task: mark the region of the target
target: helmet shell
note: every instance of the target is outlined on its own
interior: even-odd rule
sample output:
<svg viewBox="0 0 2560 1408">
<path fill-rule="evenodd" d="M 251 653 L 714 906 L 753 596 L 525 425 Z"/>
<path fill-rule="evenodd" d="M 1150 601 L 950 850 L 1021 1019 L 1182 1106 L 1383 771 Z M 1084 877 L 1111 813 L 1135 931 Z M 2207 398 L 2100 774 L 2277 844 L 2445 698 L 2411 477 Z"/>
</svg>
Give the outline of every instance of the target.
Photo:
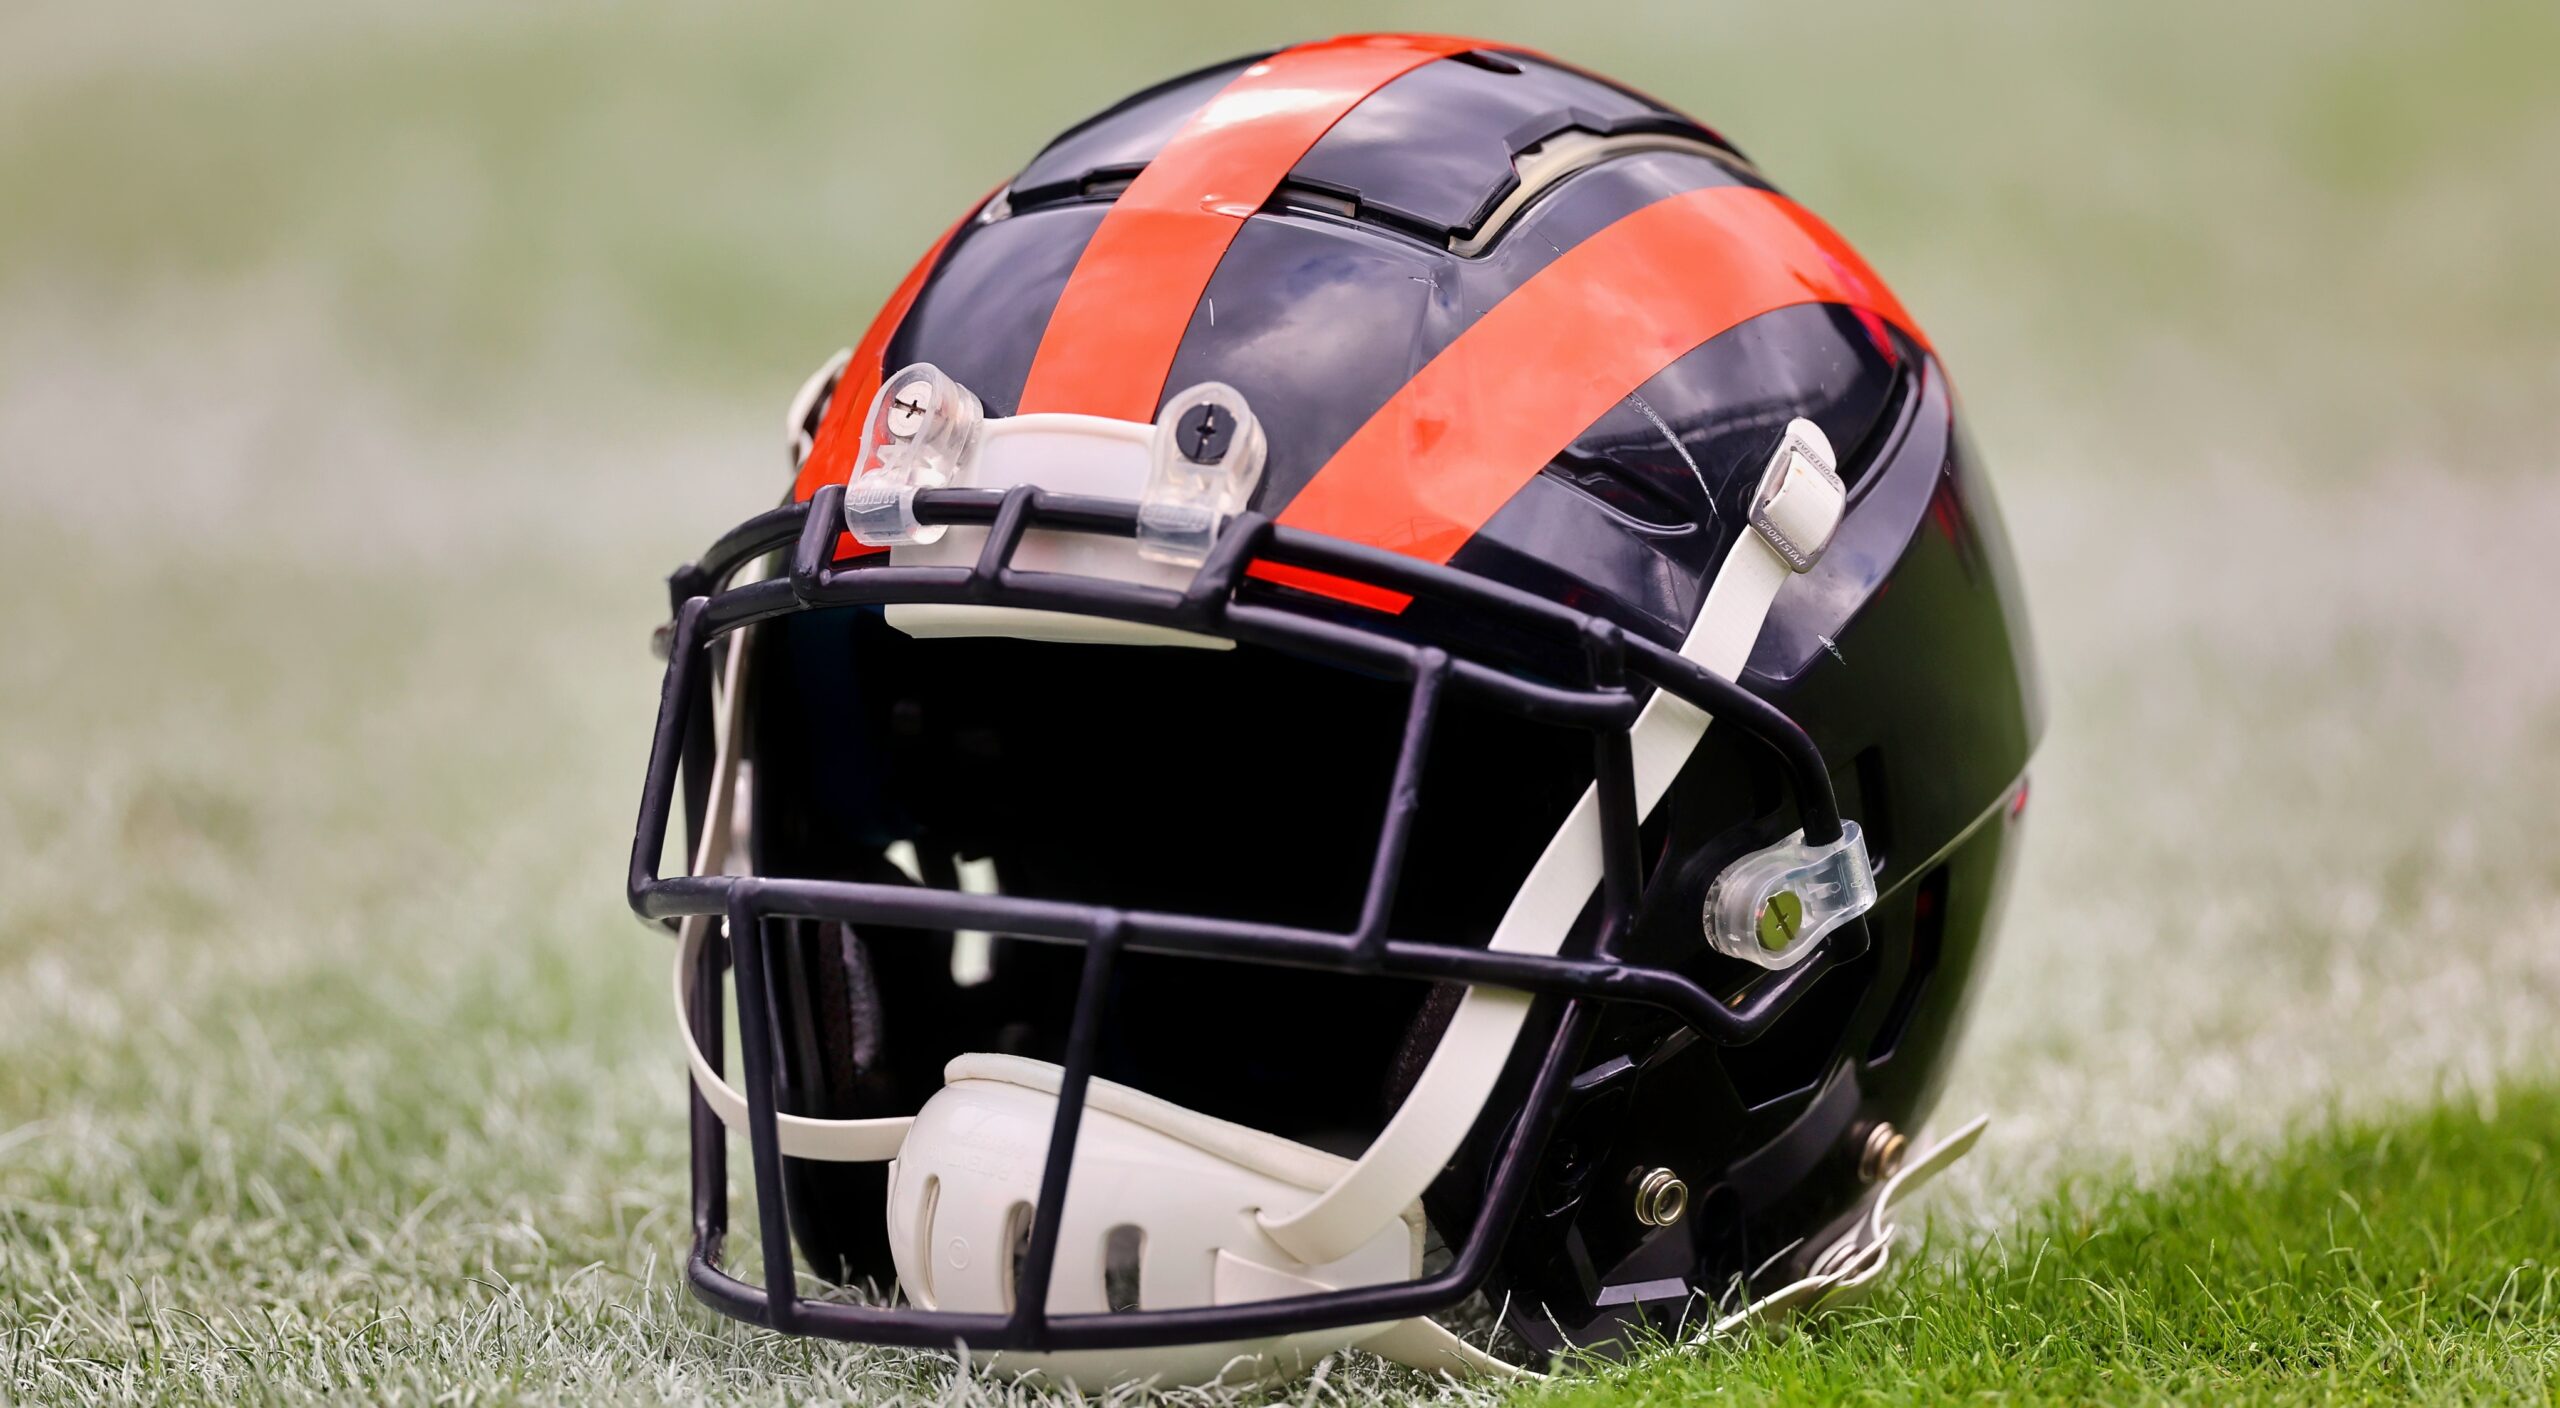
<svg viewBox="0 0 2560 1408">
<path fill-rule="evenodd" d="M 1860 1156 L 1881 1125 L 1913 1132 L 1934 1103 L 2013 869 L 2026 766 L 2041 726 L 2025 619 L 2006 533 L 1937 354 L 1916 328 L 1871 306 L 1809 298 L 1756 314 L 1688 349 L 1578 432 L 1457 546 L 1449 563 L 1677 646 L 1746 525 L 1747 501 L 1776 434 L 1797 416 L 1814 421 L 1837 449 L 1851 504 L 1828 554 L 1780 592 L 1742 680 L 1806 727 L 1832 764 L 1843 811 L 1862 823 L 1880 874 L 1871 952 L 1825 976 L 1770 1035 L 1745 1047 L 1713 1049 L 1658 1013 L 1613 1008 L 1601 1022 L 1527 1209 L 1506 1239 L 1490 1292 L 1533 1346 L 1609 1343 L 1641 1323 L 1667 1327 L 1752 1274 L 1785 1279 L 1788 1249 L 1845 1217 L 1873 1188 Z M 1268 431 L 1269 456 L 1254 507 L 1283 516 L 1353 435 L 1491 310 L 1592 237 L 1661 202 L 1700 191 L 1776 189 L 1722 136 L 1652 99 L 1550 59 L 1483 48 L 1422 65 L 1387 83 L 1322 135 L 1236 234 L 1204 286 L 1164 381 L 1167 394 L 1211 380 L 1240 389 Z M 1059 136 L 931 255 L 879 358 L 884 368 L 931 361 L 978 395 L 990 417 L 1015 414 L 1065 288 L 1115 200 L 1203 105 L 1247 69 L 1251 58 L 1198 71 L 1139 94 Z M 1739 993 L 1756 975 L 1698 944 L 1699 904 L 1723 864 L 1797 826 L 1769 759 L 1712 729 L 1643 834 L 1659 885 L 1626 957 L 1672 965 Z M 816 936 L 805 981 L 818 998 L 785 1015 L 787 1084 L 824 1108 L 843 980 Z M 1276 583 L 1249 590 L 1371 628 L 1433 636 L 1499 656 L 1513 647 L 1478 623 L 1419 604 L 1399 615 Z M 877 1271 L 876 1233 L 822 1210 L 864 1199 L 794 1197 L 802 1243 L 820 1267 Z M 1450 1243 L 1474 1223 L 1502 1122 L 1489 1118 L 1425 1202 Z M 1692 1190 L 1688 1214 L 1666 1228 L 1635 1216 L 1637 1182 L 1669 1168 Z M 806 824 L 779 786 L 758 796 L 769 837 Z M 811 727 L 767 718 L 763 747 L 821 748 Z M 1688 277 L 1711 282 L 1747 273 L 1703 257 Z M 1428 1010 L 1407 1045 L 1428 1048 Z M 860 1182 L 863 1170 L 805 1174 Z"/>
</svg>

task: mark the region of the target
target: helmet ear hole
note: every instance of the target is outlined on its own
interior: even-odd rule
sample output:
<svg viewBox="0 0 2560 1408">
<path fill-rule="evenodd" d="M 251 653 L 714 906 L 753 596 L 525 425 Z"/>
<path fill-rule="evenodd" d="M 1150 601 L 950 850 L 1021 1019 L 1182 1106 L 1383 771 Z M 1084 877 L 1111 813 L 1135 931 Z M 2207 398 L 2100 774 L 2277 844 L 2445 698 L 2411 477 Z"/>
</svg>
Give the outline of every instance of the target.
<svg viewBox="0 0 2560 1408">
<path fill-rule="evenodd" d="M 938 1175 L 928 1174 L 925 1179 L 917 1213 L 909 1230 L 912 1239 L 913 1259 L 918 1269 L 920 1280 L 918 1300 L 931 1308 L 935 1300 L 932 1278 L 934 1263 L 933 1241 L 936 1212 L 938 1208 L 941 1180 Z"/>
</svg>

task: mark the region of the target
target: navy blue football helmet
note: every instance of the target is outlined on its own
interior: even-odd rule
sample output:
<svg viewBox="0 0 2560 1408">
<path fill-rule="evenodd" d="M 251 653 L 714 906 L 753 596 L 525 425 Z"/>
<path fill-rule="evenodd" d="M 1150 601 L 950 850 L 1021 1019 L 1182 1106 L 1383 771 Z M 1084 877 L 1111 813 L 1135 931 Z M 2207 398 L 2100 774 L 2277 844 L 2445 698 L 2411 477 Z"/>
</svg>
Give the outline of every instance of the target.
<svg viewBox="0 0 2560 1408">
<path fill-rule="evenodd" d="M 1858 254 L 1713 131 L 1652 99 L 1537 54 L 1466 38 L 1338 38 L 1204 70 L 1138 94 L 1059 137 L 955 224 L 792 408 L 793 492 L 675 574 L 666 678 L 628 888 L 633 908 L 679 935 L 676 989 L 694 1081 L 694 1286 L 717 1309 L 779 1330 L 950 1350 L 1082 1383 L 1279 1375 L 1346 1346 L 1453 1372 L 1513 1374 L 1558 1349 L 1690 1332 L 1855 1290 L 1883 1268 L 1897 1199 L 1972 1139 L 1921 1137 L 2007 889 L 2038 715 L 2017 582 L 2000 519 L 1929 339 Z M 750 1150 L 763 1266 L 743 1276 L 722 1262 L 732 1139 Z M 680 806 L 687 873 L 660 874 Z M 734 979 L 739 1069 L 723 1056 Z"/>
</svg>

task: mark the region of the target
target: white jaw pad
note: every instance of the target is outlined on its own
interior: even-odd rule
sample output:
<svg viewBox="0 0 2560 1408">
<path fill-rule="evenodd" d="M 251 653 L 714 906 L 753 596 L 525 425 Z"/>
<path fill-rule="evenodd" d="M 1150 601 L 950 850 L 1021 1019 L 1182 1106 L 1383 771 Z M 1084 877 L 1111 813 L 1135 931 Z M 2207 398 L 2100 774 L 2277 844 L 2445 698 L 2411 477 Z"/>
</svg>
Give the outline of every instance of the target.
<svg viewBox="0 0 2560 1408">
<path fill-rule="evenodd" d="M 1264 1234 L 1255 1214 L 1265 1207 L 1294 1205 L 1347 1172 L 1349 1161 L 1268 1133 L 1214 1118 L 1111 1082 L 1090 1081 L 1067 1190 L 1047 1309 L 1059 1315 L 1106 1312 L 1115 1229 L 1136 1229 L 1138 1310 L 1226 1305 L 1413 1279 L 1420 1272 L 1422 1210 L 1410 1205 L 1341 1258 L 1312 1266 L 1292 1257 Z M 890 1170 L 888 1231 L 901 1286 L 911 1300 L 930 1309 L 1002 1314 L 1013 1309 L 1012 1267 L 1036 1204 L 1062 1073 L 1056 1065 L 1003 1055 L 972 1054 L 950 1063 L 946 1084 L 918 1113 Z M 1153 1379 L 1161 1383 L 1241 1382 L 1302 1372 L 1321 1356 L 1358 1345 L 1439 1370 L 1488 1373 L 1509 1369 L 1425 1320 L 1338 1328 L 1257 1340 L 1125 1350 L 975 1356 L 992 1367 L 1095 1387 Z"/>
</svg>

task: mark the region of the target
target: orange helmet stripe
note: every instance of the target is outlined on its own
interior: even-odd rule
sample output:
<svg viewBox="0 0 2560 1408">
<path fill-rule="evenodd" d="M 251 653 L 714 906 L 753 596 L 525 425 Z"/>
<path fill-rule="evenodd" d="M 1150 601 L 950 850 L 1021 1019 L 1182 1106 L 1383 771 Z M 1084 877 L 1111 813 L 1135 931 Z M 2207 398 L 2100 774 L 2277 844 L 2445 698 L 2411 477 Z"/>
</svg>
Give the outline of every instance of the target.
<svg viewBox="0 0 2560 1408">
<path fill-rule="evenodd" d="M 1616 403 L 1683 355 L 1750 318 L 1800 303 L 1834 303 L 1873 313 L 1927 346 L 1915 322 L 1881 280 L 1835 232 L 1802 207 L 1770 191 L 1734 186 L 1700 189 L 1660 200 L 1588 236 L 1507 296 L 1449 344 L 1352 435 L 1278 515 L 1278 522 L 1443 564 L 1537 473 Z M 1252 569 L 1260 577 L 1389 610 L 1403 609 L 1402 595 L 1265 562 Z"/>
<path fill-rule="evenodd" d="M 1076 412 L 1144 423 L 1155 417 L 1170 367 L 1212 274 L 1246 219 L 1262 205 L 1303 155 L 1341 118 L 1394 78 L 1438 58 L 1490 45 L 1463 37 L 1392 35 L 1346 36 L 1283 50 L 1247 68 L 1196 112 L 1115 201 L 1076 264 L 1037 349 L 1019 404 L 1019 412 Z"/>
</svg>

